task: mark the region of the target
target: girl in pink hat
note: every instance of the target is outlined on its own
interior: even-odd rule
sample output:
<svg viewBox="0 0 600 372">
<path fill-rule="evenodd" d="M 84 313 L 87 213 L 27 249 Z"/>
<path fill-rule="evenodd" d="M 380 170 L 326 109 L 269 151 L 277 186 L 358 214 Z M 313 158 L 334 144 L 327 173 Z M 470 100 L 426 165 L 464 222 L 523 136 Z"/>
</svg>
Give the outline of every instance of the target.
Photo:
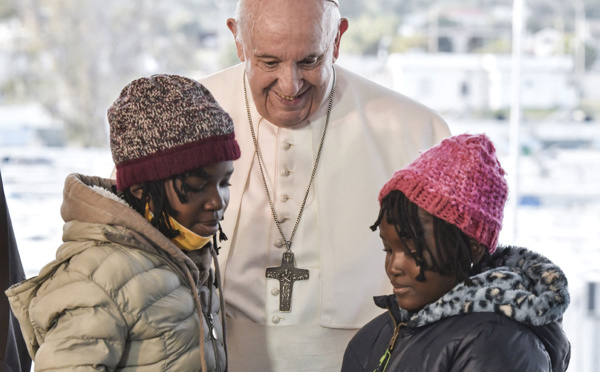
<svg viewBox="0 0 600 372">
<path fill-rule="evenodd" d="M 561 319 L 569 303 L 567 280 L 560 268 L 541 255 L 523 248 L 497 246 L 508 189 L 494 146 L 486 136 L 465 134 L 449 138 L 424 153 L 411 164 L 395 173 L 379 193 L 380 213 L 372 229 L 379 229 L 385 252 L 385 269 L 393 288 L 393 295 L 374 297 L 376 305 L 387 311 L 371 321 L 356 334 L 346 349 L 342 371 L 488 371 L 566 371 L 570 356 L 570 345 L 562 329 Z"/>
</svg>

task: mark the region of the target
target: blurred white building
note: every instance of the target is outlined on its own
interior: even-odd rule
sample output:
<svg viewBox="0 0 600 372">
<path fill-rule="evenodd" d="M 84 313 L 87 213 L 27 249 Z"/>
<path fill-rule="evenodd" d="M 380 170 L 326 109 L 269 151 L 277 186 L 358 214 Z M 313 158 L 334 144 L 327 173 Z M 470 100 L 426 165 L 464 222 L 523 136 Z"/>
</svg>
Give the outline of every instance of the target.
<svg viewBox="0 0 600 372">
<path fill-rule="evenodd" d="M 419 54 L 390 54 L 387 66 L 391 82 L 390 87 L 439 111 L 446 112 L 466 113 L 472 110 L 483 111 L 494 111 L 508 108 L 510 104 L 510 87 L 511 59 L 510 55 L 440 53 L 434 54 Z M 568 55 L 541 57 L 524 57 L 522 61 L 522 83 L 521 96 L 523 108 L 544 109 L 576 106 L 579 102 L 576 89 L 571 78 L 573 69 L 573 57 Z"/>
<path fill-rule="evenodd" d="M 40 104 L 36 103 L 31 104 L 11 105 L 0 105 L 0 147 L 29 146 L 35 145 L 50 146 L 63 146 L 65 143 L 63 124 L 51 116 L 49 112 Z"/>
</svg>

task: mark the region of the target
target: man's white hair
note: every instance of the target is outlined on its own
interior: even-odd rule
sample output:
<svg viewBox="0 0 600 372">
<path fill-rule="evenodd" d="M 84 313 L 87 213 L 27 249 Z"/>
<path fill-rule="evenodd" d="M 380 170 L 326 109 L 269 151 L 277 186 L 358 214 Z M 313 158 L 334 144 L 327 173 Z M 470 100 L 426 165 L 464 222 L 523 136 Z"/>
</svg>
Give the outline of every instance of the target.
<svg viewBox="0 0 600 372">
<path fill-rule="evenodd" d="M 244 37 L 246 32 L 251 32 L 255 24 L 246 25 L 251 16 L 250 8 L 248 4 L 251 0 L 238 0 L 236 8 L 235 19 L 237 28 L 236 37 L 236 41 L 244 45 Z M 329 17 L 329 28 L 325 36 L 326 39 L 331 39 L 331 43 L 337 33 L 339 26 L 341 17 L 337 3 L 331 0 L 323 0 L 326 4 L 326 9 L 323 17 Z M 294 2 L 298 0 L 290 0 Z M 250 29 L 246 27 L 250 25 Z"/>
</svg>

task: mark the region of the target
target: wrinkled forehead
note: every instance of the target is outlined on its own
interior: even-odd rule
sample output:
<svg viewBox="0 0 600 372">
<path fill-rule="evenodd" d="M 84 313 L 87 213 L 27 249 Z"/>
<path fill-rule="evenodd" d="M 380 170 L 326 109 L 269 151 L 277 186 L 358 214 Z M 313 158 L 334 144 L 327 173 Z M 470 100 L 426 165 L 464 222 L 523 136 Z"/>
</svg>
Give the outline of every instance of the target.
<svg viewBox="0 0 600 372">
<path fill-rule="evenodd" d="M 245 9 L 245 12 L 263 13 L 272 10 L 276 13 L 283 13 L 287 10 L 292 10 L 296 12 L 300 11 L 305 12 L 323 12 L 327 6 L 328 7 L 339 9 L 338 0 L 260 0 L 239 0 L 237 6 Z"/>
<path fill-rule="evenodd" d="M 328 39 L 330 29 L 338 22 L 335 22 L 337 8 L 333 3 L 326 0 L 246 0 L 248 3 L 244 21 L 246 32 L 251 31 L 252 35 L 260 29 L 280 35 L 285 35 L 291 33 L 296 33 L 303 34 L 304 37 L 316 37 Z"/>
</svg>

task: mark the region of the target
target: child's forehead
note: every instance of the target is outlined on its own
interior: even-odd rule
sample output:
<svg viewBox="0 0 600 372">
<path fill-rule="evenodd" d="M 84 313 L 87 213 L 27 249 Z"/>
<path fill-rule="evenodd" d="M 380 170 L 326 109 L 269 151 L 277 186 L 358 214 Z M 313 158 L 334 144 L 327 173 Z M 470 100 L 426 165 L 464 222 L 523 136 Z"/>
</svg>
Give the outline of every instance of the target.
<svg viewBox="0 0 600 372">
<path fill-rule="evenodd" d="M 413 231 L 414 229 L 410 226 L 406 226 L 408 225 L 404 224 L 397 219 L 389 216 L 386 216 L 382 221 L 382 223 L 386 223 L 390 228 L 392 228 L 398 237 L 403 238 L 410 237 L 410 235 L 409 231 Z M 411 222 L 406 222 L 409 223 Z"/>
</svg>

